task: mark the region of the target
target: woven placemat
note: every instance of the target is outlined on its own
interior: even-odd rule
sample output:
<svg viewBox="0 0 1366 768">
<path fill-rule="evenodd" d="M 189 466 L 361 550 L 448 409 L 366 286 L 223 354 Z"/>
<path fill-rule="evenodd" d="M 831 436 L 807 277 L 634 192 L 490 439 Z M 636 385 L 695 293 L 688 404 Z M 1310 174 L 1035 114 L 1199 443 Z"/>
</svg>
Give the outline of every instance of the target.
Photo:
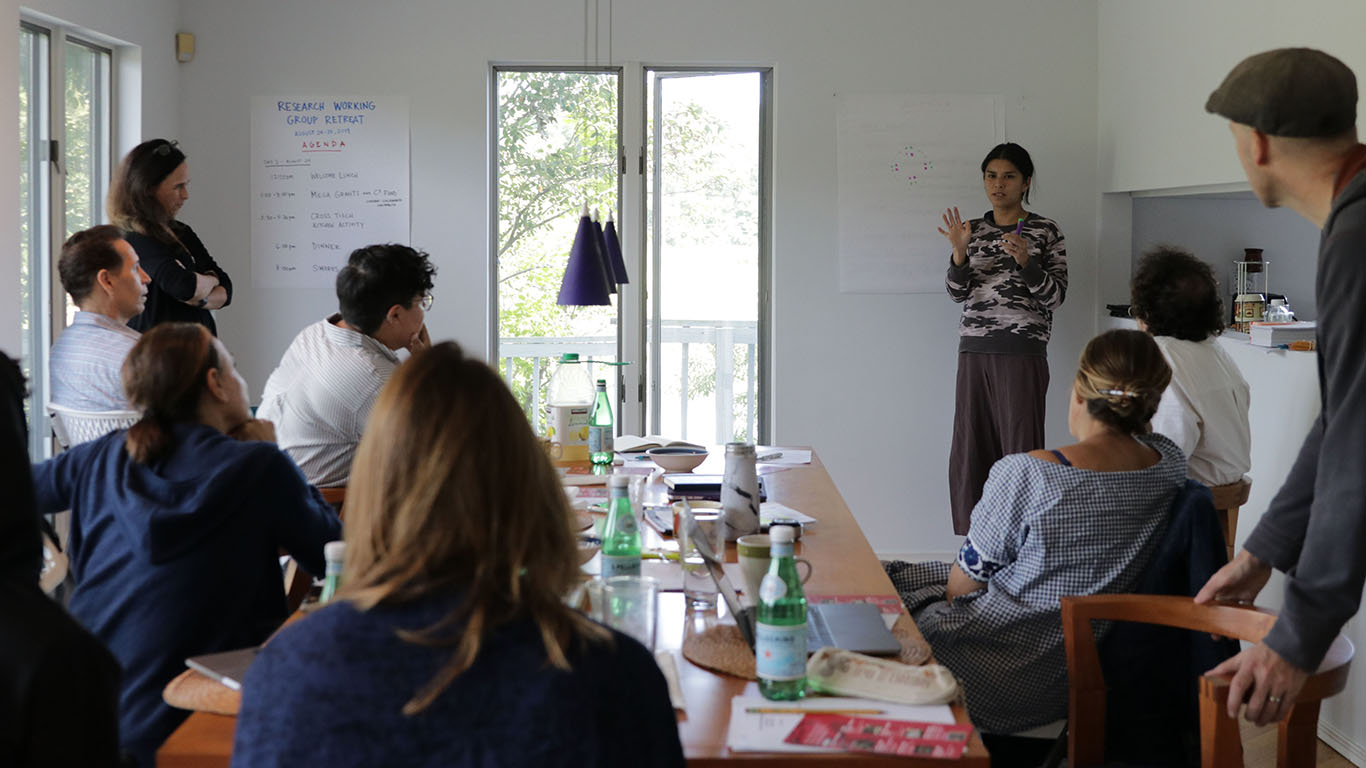
<svg viewBox="0 0 1366 768">
<path fill-rule="evenodd" d="M 685 637 L 682 648 L 683 656 L 696 665 L 712 671 L 748 680 L 756 680 L 755 657 L 735 624 L 717 624 L 699 633 L 691 634 Z M 892 632 L 903 647 L 898 660 L 909 665 L 921 665 L 929 661 L 931 654 L 930 646 L 923 638 L 909 615 L 902 614 L 893 625 Z"/>
<path fill-rule="evenodd" d="M 241 693 L 230 688 L 192 669 L 188 669 L 167 684 L 163 691 L 163 700 L 171 706 L 182 709 L 232 716 L 237 716 L 241 703 Z"/>
<path fill-rule="evenodd" d="M 708 670 L 749 680 L 756 680 L 755 657 L 735 624 L 716 624 L 699 633 L 690 634 L 684 639 L 682 650 L 683 656 L 693 663 Z"/>
</svg>

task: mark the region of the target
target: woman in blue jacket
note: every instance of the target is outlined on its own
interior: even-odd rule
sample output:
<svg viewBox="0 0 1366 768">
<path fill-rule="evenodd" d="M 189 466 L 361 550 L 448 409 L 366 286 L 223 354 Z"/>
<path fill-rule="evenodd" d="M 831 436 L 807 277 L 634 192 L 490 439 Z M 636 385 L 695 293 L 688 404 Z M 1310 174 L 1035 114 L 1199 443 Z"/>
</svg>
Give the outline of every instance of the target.
<svg viewBox="0 0 1366 768">
<path fill-rule="evenodd" d="M 142 766 L 153 766 L 155 750 L 189 713 L 164 704 L 162 688 L 181 671 L 190 656 L 259 644 L 286 619 L 287 609 L 278 555 L 283 547 L 310 573 L 323 573 L 323 544 L 340 536 L 340 520 L 287 455 L 273 443 L 273 426 L 250 418 L 245 385 L 225 347 L 200 324 L 166 323 L 146 332 L 129 353 L 122 370 L 129 403 L 144 413 L 136 425 L 81 445 L 34 468 L 38 511 L 73 510 L 68 552 L 75 585 L 70 604 L 71 614 L 114 653 L 124 671 L 120 707 L 120 743 Z"/>
</svg>

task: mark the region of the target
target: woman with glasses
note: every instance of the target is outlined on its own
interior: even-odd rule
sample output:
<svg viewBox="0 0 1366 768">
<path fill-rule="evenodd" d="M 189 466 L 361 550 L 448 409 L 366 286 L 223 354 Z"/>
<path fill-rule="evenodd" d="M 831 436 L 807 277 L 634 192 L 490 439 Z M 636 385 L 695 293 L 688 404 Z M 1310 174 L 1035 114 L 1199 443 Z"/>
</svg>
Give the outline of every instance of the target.
<svg viewBox="0 0 1366 768">
<path fill-rule="evenodd" d="M 109 190 L 107 208 L 112 222 L 124 230 L 125 238 L 138 254 L 143 269 L 151 279 L 144 311 L 128 323 L 133 329 L 145 331 L 160 323 L 171 321 L 195 322 L 203 325 L 216 336 L 216 325 L 210 310 L 220 309 L 231 302 L 233 285 L 228 275 L 213 259 L 192 229 L 175 217 L 188 197 L 189 173 L 185 155 L 173 140 L 153 139 L 136 146 L 124 159 Z"/>
<path fill-rule="evenodd" d="M 346 503 L 344 587 L 331 604 L 282 630 L 262 650 L 246 675 L 232 756 L 236 768 L 307 765 L 348 766 L 683 766 L 684 760 L 666 683 L 650 652 L 633 639 L 594 623 L 562 601 L 582 578 L 565 495 L 521 408 L 495 371 L 448 341 L 419 353 L 397 370 L 378 398 L 359 448 Z"/>
</svg>

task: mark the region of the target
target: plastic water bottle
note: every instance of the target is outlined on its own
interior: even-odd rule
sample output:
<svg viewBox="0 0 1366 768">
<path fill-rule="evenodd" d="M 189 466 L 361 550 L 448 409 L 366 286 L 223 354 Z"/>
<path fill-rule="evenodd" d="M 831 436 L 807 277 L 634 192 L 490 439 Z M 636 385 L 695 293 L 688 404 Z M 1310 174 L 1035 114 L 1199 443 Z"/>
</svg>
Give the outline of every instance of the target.
<svg viewBox="0 0 1366 768">
<path fill-rule="evenodd" d="M 594 402 L 594 388 L 585 366 L 581 364 L 577 353 L 565 353 L 548 383 L 547 392 L 547 419 L 552 458 L 573 461 L 589 459 L 588 443 L 590 411 Z"/>
<path fill-rule="evenodd" d="M 808 640 L 807 605 L 794 557 L 794 530 L 788 526 L 770 527 L 771 557 L 770 568 L 760 584 L 755 637 L 756 669 L 761 695 L 772 700 L 793 700 L 803 698 L 806 691 L 805 678 Z"/>
<path fill-rule="evenodd" d="M 601 567 L 601 578 L 606 579 L 616 576 L 639 576 L 641 572 L 641 556 L 642 542 L 639 528 L 629 496 L 630 476 L 622 474 L 613 474 L 608 479 L 610 498 L 608 515 L 603 533 L 600 553 Z"/>
<path fill-rule="evenodd" d="M 324 585 L 320 599 L 320 603 L 326 603 L 330 601 L 341 587 L 343 566 L 345 557 L 345 541 L 332 541 L 324 545 L 325 571 Z"/>
<path fill-rule="evenodd" d="M 611 465 L 614 458 L 614 439 L 613 416 L 606 388 L 606 380 L 598 379 L 596 385 L 595 402 L 590 416 L 588 441 L 590 460 L 595 465 Z"/>
</svg>

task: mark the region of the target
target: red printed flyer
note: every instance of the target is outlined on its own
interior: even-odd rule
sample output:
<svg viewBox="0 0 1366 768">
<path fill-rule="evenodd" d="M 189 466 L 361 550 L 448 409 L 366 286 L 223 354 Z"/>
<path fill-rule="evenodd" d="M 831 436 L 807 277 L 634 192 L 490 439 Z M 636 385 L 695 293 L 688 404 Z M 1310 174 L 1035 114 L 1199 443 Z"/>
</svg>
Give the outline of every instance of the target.
<svg viewBox="0 0 1366 768">
<path fill-rule="evenodd" d="M 805 716 L 785 739 L 787 743 L 881 754 L 954 759 L 961 757 L 972 732 L 971 725 L 949 725 L 902 721 L 834 714 L 811 714 Z"/>
</svg>

